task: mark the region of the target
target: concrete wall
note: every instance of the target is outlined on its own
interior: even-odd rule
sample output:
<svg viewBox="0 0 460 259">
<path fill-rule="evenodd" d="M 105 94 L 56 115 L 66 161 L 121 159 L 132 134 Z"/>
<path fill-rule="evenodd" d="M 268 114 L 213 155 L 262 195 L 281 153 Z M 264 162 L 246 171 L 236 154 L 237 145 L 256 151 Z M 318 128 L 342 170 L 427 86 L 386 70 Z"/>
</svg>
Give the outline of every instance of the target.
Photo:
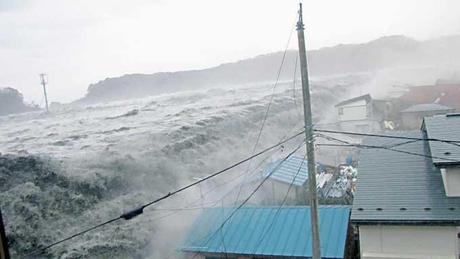
<svg viewBox="0 0 460 259">
<path fill-rule="evenodd" d="M 304 187 L 292 186 L 287 197 L 286 196 L 290 184 L 274 180 L 268 179 L 254 195 L 251 199 L 252 203 L 263 205 L 279 205 L 284 199 L 286 197 L 286 201 L 285 205 L 295 205 L 296 201 L 297 193 L 300 193 L 300 198 L 304 197 L 301 191 Z M 261 180 L 257 180 L 243 188 L 241 194 L 240 199 L 247 195 L 259 185 Z"/>
<path fill-rule="evenodd" d="M 348 131 L 357 132 L 361 132 L 366 133 L 378 131 L 380 130 L 380 125 L 377 121 L 373 121 L 368 119 L 367 120 L 349 121 L 341 121 L 339 125 L 341 130 Z"/>
<path fill-rule="evenodd" d="M 460 167 L 447 167 L 449 168 L 445 168 L 441 169 L 441 172 L 444 185 L 445 192 L 448 197 L 460 197 Z"/>
<path fill-rule="evenodd" d="M 457 228 L 454 226 L 395 226 L 381 225 L 363 226 L 359 226 L 360 255 L 362 259 L 381 259 L 385 258 L 412 259 L 445 258 L 458 259 L 458 247 Z"/>
</svg>

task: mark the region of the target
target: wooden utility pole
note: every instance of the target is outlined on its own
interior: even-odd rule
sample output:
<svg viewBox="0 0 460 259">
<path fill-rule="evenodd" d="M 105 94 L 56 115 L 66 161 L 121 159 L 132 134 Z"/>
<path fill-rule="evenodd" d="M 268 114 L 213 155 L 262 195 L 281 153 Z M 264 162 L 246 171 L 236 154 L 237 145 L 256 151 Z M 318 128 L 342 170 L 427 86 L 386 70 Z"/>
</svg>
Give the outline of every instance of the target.
<svg viewBox="0 0 460 259">
<path fill-rule="evenodd" d="M 0 209 L 0 259 L 9 259 L 10 257 L 6 237 L 1 211 Z"/>
<path fill-rule="evenodd" d="M 41 83 L 43 87 L 45 101 L 46 107 L 46 112 L 49 112 L 48 101 L 47 97 L 46 84 L 47 83 L 46 80 L 46 74 L 42 73 L 41 75 L 40 73 Z"/>
<path fill-rule="evenodd" d="M 320 242 L 318 212 L 318 203 L 316 189 L 316 171 L 314 147 L 313 128 L 312 120 L 311 103 L 308 74 L 307 65 L 307 61 L 305 44 L 304 33 L 304 28 L 302 12 L 302 5 L 300 2 L 299 15 L 299 19 L 297 25 L 298 42 L 300 62 L 303 96 L 304 117 L 305 125 L 306 145 L 308 168 L 308 185 L 310 202 L 311 218 L 311 227 L 313 259 L 321 259 L 320 246 Z"/>
</svg>

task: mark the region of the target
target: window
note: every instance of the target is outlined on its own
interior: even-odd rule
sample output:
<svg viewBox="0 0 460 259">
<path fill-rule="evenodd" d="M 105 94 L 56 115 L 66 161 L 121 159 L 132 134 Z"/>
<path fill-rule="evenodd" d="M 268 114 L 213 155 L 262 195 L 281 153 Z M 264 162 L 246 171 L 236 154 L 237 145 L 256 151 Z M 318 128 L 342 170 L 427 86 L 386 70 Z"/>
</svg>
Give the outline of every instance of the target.
<svg viewBox="0 0 460 259">
<path fill-rule="evenodd" d="M 343 108 L 342 107 L 338 109 L 338 113 L 339 115 L 343 115 Z"/>
</svg>

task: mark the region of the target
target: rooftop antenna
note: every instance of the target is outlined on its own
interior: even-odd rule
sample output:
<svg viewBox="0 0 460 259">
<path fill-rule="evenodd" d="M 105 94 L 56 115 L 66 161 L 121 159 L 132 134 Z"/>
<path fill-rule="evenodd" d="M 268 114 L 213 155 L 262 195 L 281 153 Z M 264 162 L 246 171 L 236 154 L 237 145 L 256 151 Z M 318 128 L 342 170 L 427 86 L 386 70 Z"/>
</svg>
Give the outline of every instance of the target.
<svg viewBox="0 0 460 259">
<path fill-rule="evenodd" d="M 44 95 L 46 107 L 46 112 L 48 113 L 49 111 L 47 95 L 46 87 L 47 81 L 46 74 L 42 73 L 38 76 L 40 76 L 42 86 L 43 86 Z"/>
<path fill-rule="evenodd" d="M 304 34 L 304 28 L 302 10 L 302 3 L 299 3 L 300 6 L 299 11 L 299 18 L 297 24 L 298 44 L 299 50 L 300 66 L 302 83 L 304 118 L 305 126 L 306 146 L 308 169 L 308 186 L 310 203 L 311 219 L 312 248 L 313 254 L 312 259 L 321 259 L 320 248 L 320 242 L 318 212 L 318 202 L 316 188 L 316 171 L 314 146 L 313 129 L 312 119 L 311 102 L 309 84 L 305 43 Z"/>
</svg>

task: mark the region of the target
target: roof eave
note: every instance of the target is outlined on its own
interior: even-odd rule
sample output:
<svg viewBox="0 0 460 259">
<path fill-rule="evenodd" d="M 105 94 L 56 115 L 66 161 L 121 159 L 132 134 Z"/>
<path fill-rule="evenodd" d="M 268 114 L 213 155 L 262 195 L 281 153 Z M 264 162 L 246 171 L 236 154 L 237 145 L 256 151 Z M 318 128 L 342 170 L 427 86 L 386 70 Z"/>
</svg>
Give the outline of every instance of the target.
<svg viewBox="0 0 460 259">
<path fill-rule="evenodd" d="M 368 94 L 360 96 L 345 100 L 336 104 L 334 107 L 338 107 L 341 106 L 358 101 L 363 100 L 365 100 L 367 104 L 368 103 L 372 100 L 372 96 L 371 98 L 370 94 Z"/>
<path fill-rule="evenodd" d="M 400 225 L 398 226 L 404 225 L 408 225 L 412 226 L 416 225 L 433 226 L 458 226 L 460 223 L 460 219 L 456 220 L 397 220 L 375 219 L 369 220 L 367 219 L 353 219 L 351 220 L 352 224 L 361 225 Z"/>
<path fill-rule="evenodd" d="M 460 165 L 460 161 L 443 161 L 441 162 L 433 162 L 433 165 L 437 167 L 444 168 L 442 167 L 447 167 Z"/>
</svg>

